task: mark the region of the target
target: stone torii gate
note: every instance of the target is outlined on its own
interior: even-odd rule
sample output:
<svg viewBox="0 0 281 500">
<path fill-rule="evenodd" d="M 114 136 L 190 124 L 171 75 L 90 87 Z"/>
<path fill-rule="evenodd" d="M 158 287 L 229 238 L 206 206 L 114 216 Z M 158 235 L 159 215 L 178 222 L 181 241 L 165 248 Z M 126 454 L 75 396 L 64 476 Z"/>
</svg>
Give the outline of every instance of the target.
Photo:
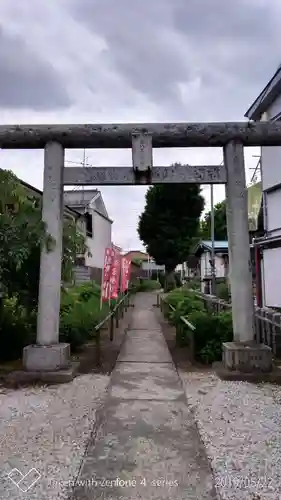
<svg viewBox="0 0 281 500">
<path fill-rule="evenodd" d="M 123 124 L 55 125 L 30 125 L 0 126 L 0 147 L 7 149 L 45 149 L 44 171 L 44 183 L 42 216 L 48 231 L 57 243 L 49 253 L 44 247 L 41 254 L 37 336 L 36 345 L 26 346 L 23 355 L 24 370 L 34 372 L 50 379 L 66 372 L 71 378 L 70 349 L 68 344 L 59 343 L 59 323 L 61 276 L 63 213 L 63 185 L 130 185 L 168 183 L 226 184 L 227 216 L 234 341 L 223 345 L 225 369 L 248 371 L 254 370 L 267 371 L 272 370 L 271 351 L 269 347 L 255 344 L 254 306 L 253 302 L 251 264 L 248 231 L 247 197 L 243 146 L 281 146 L 281 124 L 243 122 L 239 123 L 202 123 Z M 173 147 L 223 147 L 224 165 L 216 165 L 168 167 L 153 167 L 153 148 L 169 148 Z M 133 167 L 64 167 L 64 148 L 132 148 Z"/>
</svg>

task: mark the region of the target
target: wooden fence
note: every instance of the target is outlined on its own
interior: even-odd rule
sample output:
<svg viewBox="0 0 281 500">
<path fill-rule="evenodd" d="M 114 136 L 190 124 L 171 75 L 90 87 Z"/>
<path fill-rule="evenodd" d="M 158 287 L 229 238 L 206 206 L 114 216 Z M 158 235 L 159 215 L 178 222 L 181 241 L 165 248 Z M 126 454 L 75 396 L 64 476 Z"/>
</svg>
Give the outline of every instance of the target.
<svg viewBox="0 0 281 500">
<path fill-rule="evenodd" d="M 263 343 L 271 347 L 274 355 L 278 358 L 281 358 L 281 313 L 280 313 L 268 308 L 261 308 L 255 307 L 255 340 L 259 343 Z M 211 311 L 219 313 L 221 311 L 231 311 L 231 304 L 215 296 L 204 294 L 200 292 L 196 292 L 199 297 L 203 300 L 205 308 Z"/>
</svg>

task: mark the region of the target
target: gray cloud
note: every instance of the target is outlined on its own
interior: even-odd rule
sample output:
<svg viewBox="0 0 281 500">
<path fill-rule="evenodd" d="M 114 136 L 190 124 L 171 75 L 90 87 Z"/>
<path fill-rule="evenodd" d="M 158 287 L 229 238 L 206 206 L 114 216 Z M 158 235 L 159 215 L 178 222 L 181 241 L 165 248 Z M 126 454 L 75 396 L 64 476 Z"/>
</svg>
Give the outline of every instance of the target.
<svg viewBox="0 0 281 500">
<path fill-rule="evenodd" d="M 207 4 L 206 0 L 191 0 L 187 2 L 183 0 L 177 0 L 173 15 L 175 28 L 183 34 L 187 42 L 199 47 L 198 51 L 204 54 L 206 67 L 201 68 L 203 72 L 215 73 L 216 69 L 228 73 L 230 78 L 236 81 L 255 82 L 259 79 L 258 85 L 265 80 L 265 72 L 271 72 L 280 56 L 273 46 L 275 35 L 279 28 L 276 24 L 276 14 L 273 3 L 271 9 L 268 2 L 253 2 L 249 0 L 238 0 L 234 3 L 221 0 L 213 0 Z M 210 71 L 210 61 L 214 70 Z"/>
<path fill-rule="evenodd" d="M 74 11 L 79 20 L 83 21 L 93 31 L 104 37 L 108 46 L 108 50 L 104 52 L 104 57 L 112 63 L 116 71 L 124 75 L 133 87 L 140 92 L 146 94 L 156 103 L 177 105 L 180 97 L 175 85 L 175 81 L 187 81 L 192 78 L 192 73 L 186 66 L 180 54 L 175 52 L 171 32 L 165 32 L 165 28 L 169 23 L 170 7 L 162 0 L 153 0 L 152 2 L 132 3 L 128 0 L 117 2 L 106 0 L 102 2 L 89 0 L 83 0 L 76 3 Z"/>
<path fill-rule="evenodd" d="M 50 63 L 40 60 L 27 46 L 22 38 L 18 37 L 13 37 L 7 33 L 0 27 L 0 107 L 7 108 L 30 108 L 37 111 L 44 111 L 52 109 L 69 107 L 71 103 L 67 95 L 63 85 L 58 76 L 53 69 Z"/>
<path fill-rule="evenodd" d="M 151 100 L 174 111 L 178 115 L 181 108 L 181 119 L 194 120 L 235 119 L 241 119 L 251 101 L 256 95 L 278 65 L 280 56 L 277 41 L 280 40 L 278 21 L 278 4 L 261 1 L 241 0 L 231 3 L 224 0 L 213 0 L 209 2 L 205 0 L 157 0 L 141 2 L 103 0 L 74 0 L 74 12 L 78 19 L 85 23 L 91 31 L 100 34 L 106 41 L 108 49 L 104 56 L 112 62 L 116 71 L 122 74 L 132 86 L 140 92 L 148 95 Z M 186 87 L 185 100 L 180 92 L 179 85 Z M 198 91 L 195 97 L 192 89 L 196 82 Z"/>
</svg>

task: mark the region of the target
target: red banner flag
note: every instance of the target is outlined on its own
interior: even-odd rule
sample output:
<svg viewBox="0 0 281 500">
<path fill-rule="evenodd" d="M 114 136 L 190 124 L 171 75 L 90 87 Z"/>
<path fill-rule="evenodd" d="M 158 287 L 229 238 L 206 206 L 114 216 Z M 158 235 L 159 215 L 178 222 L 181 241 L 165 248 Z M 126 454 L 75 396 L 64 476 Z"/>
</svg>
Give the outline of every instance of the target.
<svg viewBox="0 0 281 500">
<path fill-rule="evenodd" d="M 121 286 L 120 288 L 122 293 L 128 289 L 130 277 L 131 267 L 131 261 L 123 257 L 122 260 L 122 266 L 121 277 L 122 275 L 121 282 Z"/>
<path fill-rule="evenodd" d="M 104 263 L 103 274 L 102 284 L 101 297 L 101 301 L 107 301 L 109 300 L 111 295 L 110 290 L 110 281 L 112 274 L 113 266 L 115 255 L 115 251 L 111 248 L 106 248 L 105 251 Z"/>
<path fill-rule="evenodd" d="M 121 257 L 120 253 L 115 253 L 115 257 L 113 263 L 110 280 L 111 298 L 113 299 L 117 299 L 118 297 L 118 291 L 120 278 L 121 264 Z"/>
</svg>

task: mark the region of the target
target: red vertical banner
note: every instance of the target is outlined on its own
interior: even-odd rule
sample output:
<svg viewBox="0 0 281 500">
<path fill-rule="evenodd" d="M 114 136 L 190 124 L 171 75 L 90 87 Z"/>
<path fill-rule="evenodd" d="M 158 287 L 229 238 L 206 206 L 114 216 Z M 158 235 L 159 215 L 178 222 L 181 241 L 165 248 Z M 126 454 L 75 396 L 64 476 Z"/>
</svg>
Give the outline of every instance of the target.
<svg viewBox="0 0 281 500">
<path fill-rule="evenodd" d="M 111 298 L 113 299 L 117 299 L 118 297 L 118 291 L 120 279 L 121 263 L 121 257 L 120 253 L 115 253 L 110 279 Z"/>
<path fill-rule="evenodd" d="M 106 248 L 105 251 L 104 261 L 103 276 L 102 282 L 101 297 L 101 302 L 107 301 L 109 300 L 111 295 L 110 290 L 110 282 L 112 274 L 115 255 L 115 251 L 111 248 Z"/>
<path fill-rule="evenodd" d="M 122 260 L 122 266 L 121 277 L 122 275 L 121 282 L 121 286 L 120 288 L 122 292 L 126 291 L 128 289 L 130 277 L 131 267 L 131 261 L 123 257 Z"/>
<path fill-rule="evenodd" d="M 128 263 L 127 266 L 127 277 L 126 290 L 128 290 L 129 286 L 129 284 L 131 276 L 131 260 L 128 260 L 127 263 Z"/>
</svg>

